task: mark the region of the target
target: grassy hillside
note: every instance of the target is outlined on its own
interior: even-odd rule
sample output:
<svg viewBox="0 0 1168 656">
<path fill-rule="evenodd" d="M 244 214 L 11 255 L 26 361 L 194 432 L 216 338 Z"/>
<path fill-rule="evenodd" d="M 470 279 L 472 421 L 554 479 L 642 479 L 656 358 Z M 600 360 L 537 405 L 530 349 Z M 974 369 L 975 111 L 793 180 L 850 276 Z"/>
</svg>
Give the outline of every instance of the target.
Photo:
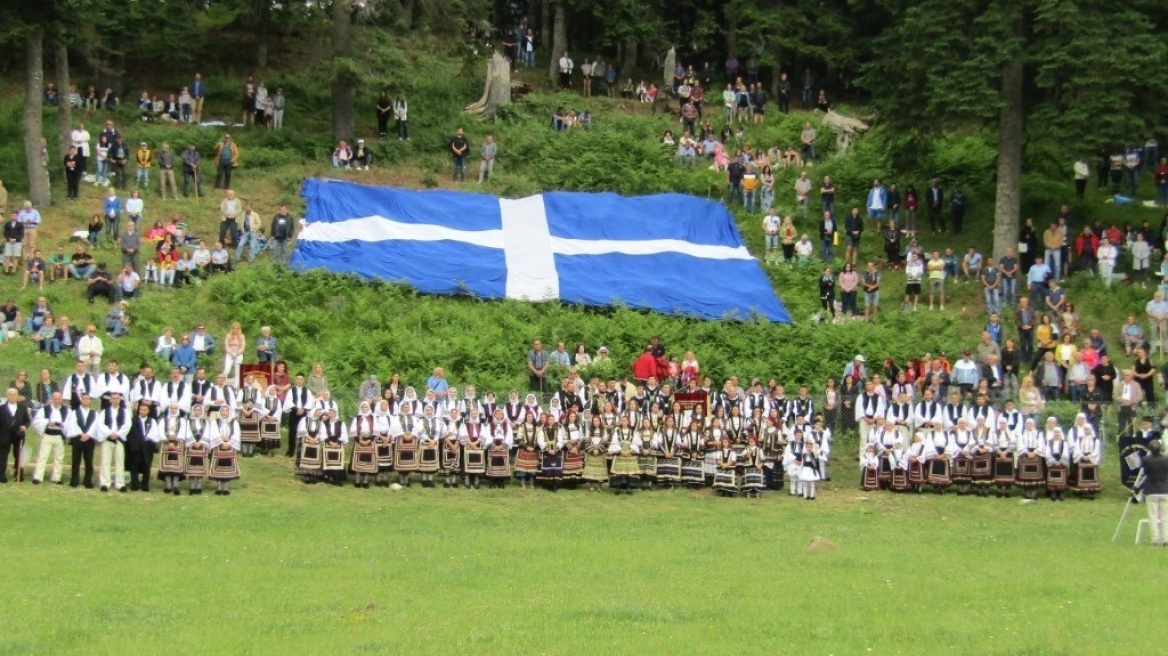
<svg viewBox="0 0 1168 656">
<path fill-rule="evenodd" d="M 555 304 L 532 305 L 461 298 L 421 298 L 408 290 L 317 275 L 300 276 L 263 263 L 196 289 L 153 291 L 133 304 L 133 335 L 110 346 L 110 355 L 134 363 L 147 360 L 153 339 L 165 325 L 181 330 L 203 320 L 214 334 L 223 334 L 230 321 L 241 320 L 250 336 L 263 324 L 273 324 L 294 370 L 322 360 L 336 382 L 358 380 L 364 373 L 400 371 L 412 382 L 420 382 L 432 366 L 445 364 L 453 380 L 501 388 L 522 385 L 522 355 L 531 338 L 608 346 L 619 363 L 631 361 L 648 335 L 659 334 L 673 350 L 694 349 L 709 373 L 805 382 L 817 387 L 857 352 L 902 359 L 925 352 L 956 351 L 975 343 L 985 319 L 978 286 L 950 284 L 947 312 L 898 313 L 903 276 L 888 271 L 879 323 L 817 324 L 817 265 L 801 269 L 780 265 L 767 270 L 796 323 L 792 326 L 695 321 L 622 309 L 592 310 Z M 411 99 L 411 142 L 370 140 L 377 158 L 373 172 L 341 173 L 328 167 L 327 95 L 312 70 L 292 70 L 268 76 L 269 89 L 281 85 L 290 98 L 287 130 L 234 129 L 243 157 L 233 186 L 267 218 L 284 202 L 299 208 L 298 183 L 306 176 L 329 176 L 416 188 L 439 186 L 513 196 L 549 189 L 612 190 L 628 194 L 676 190 L 701 196 L 721 196 L 725 175 L 701 168 L 679 168 L 658 142 L 661 132 L 678 127 L 669 117 L 655 117 L 640 103 L 559 93 L 533 93 L 513 105 L 499 122 L 482 124 L 459 109 L 479 94 L 479 82 L 463 74 L 464 62 L 437 49 L 401 51 L 386 46 L 387 86 Z M 877 128 L 844 157 L 830 158 L 810 170 L 814 180 L 829 174 L 837 181 L 839 207 L 861 204 L 872 177 L 923 187 L 929 172 L 966 183 L 971 205 L 965 236 L 922 235 L 925 248 L 990 246 L 993 150 L 988 135 L 976 131 L 937 142 L 914 170 L 891 175 L 887 150 L 893 137 Z M 1106 292 L 1096 280 L 1077 276 L 1070 281 L 1070 299 L 1078 305 L 1085 326 L 1099 326 L 1112 339 L 1127 312 L 1140 312 L 1151 291 L 1119 287 Z M 444 142 L 457 126 L 465 126 L 474 145 L 490 132 L 501 145 L 496 179 L 486 185 L 450 183 Z M 62 180 L 54 178 L 55 205 L 46 212 L 40 243 L 46 252 L 100 209 L 101 189 L 84 187 L 80 202 L 64 201 Z M 209 198 L 160 201 L 154 188 L 146 194 L 146 223 L 179 213 L 198 236 L 217 235 L 218 199 L 205 178 Z M 222 129 L 143 124 L 129 108 L 115 118 L 130 143 L 169 141 L 175 148 L 193 139 L 206 154 Z M 1078 221 L 1157 222 L 1160 213 L 1134 206 L 1116 207 L 1094 193 L 1073 208 Z M 746 139 L 757 146 L 794 143 L 804 120 L 818 121 L 814 114 L 772 115 L 768 124 L 748 127 Z M 45 293 L 58 312 L 78 321 L 100 321 L 106 307 L 84 305 L 79 282 L 52 285 Z M 1027 186 L 1026 204 L 1041 223 L 1071 191 L 1070 185 L 1034 174 Z M 596 127 L 557 135 L 549 129 L 549 116 L 557 106 L 592 109 Z M 4 369 L 39 368 L 48 360 L 30 353 L 27 340 L 0 345 Z M 211 117 L 234 116 L 233 80 L 211 75 Z M 751 250 L 762 252 L 760 216 L 734 212 Z M 373 134 L 372 88 L 366 84 L 360 96 L 358 134 Z M 782 211 L 790 213 L 795 169 L 779 172 L 777 200 Z M 20 99 L 15 96 L 0 102 L 0 133 L 13 133 Z M 36 298 L 35 290 L 18 291 L 7 278 L 0 283 L 25 308 Z M 866 235 L 862 256 L 883 259 L 878 236 Z M 101 244 L 96 254 L 114 266 L 121 261 L 111 244 Z M 17 139 L 0 146 L 0 162 L 10 162 Z M 815 235 L 809 219 L 796 225 Z M 101 115 L 86 118 L 95 132 Z M 22 197 L 19 187 L 10 189 L 13 202 Z"/>
</svg>

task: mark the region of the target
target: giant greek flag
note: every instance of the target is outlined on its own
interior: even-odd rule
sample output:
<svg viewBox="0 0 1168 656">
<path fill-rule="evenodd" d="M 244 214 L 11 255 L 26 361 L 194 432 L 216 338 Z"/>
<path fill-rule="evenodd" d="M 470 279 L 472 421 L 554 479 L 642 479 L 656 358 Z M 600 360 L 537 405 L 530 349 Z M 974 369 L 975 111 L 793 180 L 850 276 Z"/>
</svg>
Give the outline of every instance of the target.
<svg viewBox="0 0 1168 656">
<path fill-rule="evenodd" d="M 306 220 L 290 262 L 296 270 L 320 269 L 410 285 L 427 294 L 472 294 L 480 298 L 562 302 L 592 306 L 619 305 L 708 319 L 759 317 L 788 324 L 791 319 L 756 259 L 748 252 L 730 214 L 719 203 L 679 194 L 627 198 L 607 193 L 552 192 L 515 200 L 479 194 L 444 191 L 413 191 L 330 180 L 308 179 L 301 189 L 307 203 Z"/>
</svg>

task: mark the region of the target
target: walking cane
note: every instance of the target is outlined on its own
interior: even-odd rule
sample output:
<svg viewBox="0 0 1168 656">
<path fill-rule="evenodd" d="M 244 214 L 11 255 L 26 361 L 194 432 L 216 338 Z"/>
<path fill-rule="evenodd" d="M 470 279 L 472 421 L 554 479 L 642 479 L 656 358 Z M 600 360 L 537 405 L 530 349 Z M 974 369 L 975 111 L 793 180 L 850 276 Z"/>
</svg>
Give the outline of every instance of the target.
<svg viewBox="0 0 1168 656">
<path fill-rule="evenodd" d="M 197 205 L 201 204 L 200 201 L 200 184 L 199 179 L 198 168 L 199 167 L 195 166 L 192 171 L 194 182 L 194 188 L 196 201 Z"/>
</svg>

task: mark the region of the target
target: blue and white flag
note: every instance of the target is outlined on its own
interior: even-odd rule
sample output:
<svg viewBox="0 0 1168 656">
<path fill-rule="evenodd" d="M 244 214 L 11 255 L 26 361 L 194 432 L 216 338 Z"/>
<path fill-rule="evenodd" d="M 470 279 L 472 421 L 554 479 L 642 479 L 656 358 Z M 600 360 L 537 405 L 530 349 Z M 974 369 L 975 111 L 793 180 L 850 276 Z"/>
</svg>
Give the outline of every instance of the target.
<svg viewBox="0 0 1168 656">
<path fill-rule="evenodd" d="M 789 323 L 791 319 L 756 259 L 748 252 L 730 214 L 719 203 L 674 193 L 629 199 L 612 194 L 554 192 L 513 200 L 478 194 L 443 191 L 413 191 L 310 178 L 301 190 L 307 201 L 306 225 L 299 235 L 290 264 L 299 271 L 317 268 L 392 282 L 404 281 L 422 292 L 436 294 L 469 293 L 479 297 L 562 302 L 592 306 L 620 305 L 707 319 L 763 317 L 771 321 Z"/>
</svg>

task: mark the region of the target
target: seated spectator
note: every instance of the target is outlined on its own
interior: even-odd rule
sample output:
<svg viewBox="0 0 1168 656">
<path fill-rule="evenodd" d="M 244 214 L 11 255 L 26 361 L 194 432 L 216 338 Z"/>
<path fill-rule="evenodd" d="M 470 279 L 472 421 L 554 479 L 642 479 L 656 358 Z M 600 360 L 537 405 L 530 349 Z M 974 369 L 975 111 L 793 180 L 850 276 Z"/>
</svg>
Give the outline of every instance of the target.
<svg viewBox="0 0 1168 656">
<path fill-rule="evenodd" d="M 1121 341 L 1125 349 L 1125 353 L 1130 356 L 1145 344 L 1145 336 L 1143 328 L 1136 320 L 1135 315 L 1129 315 L 1126 322 L 1121 329 Z"/>
<path fill-rule="evenodd" d="M 795 252 L 798 265 L 804 266 L 809 263 L 811 256 L 814 251 L 814 246 L 805 232 L 795 246 Z"/>
<path fill-rule="evenodd" d="M 87 300 L 89 304 L 93 304 L 94 297 L 99 296 L 105 296 L 111 304 L 116 301 L 116 288 L 111 277 L 106 268 L 105 263 L 98 263 L 96 268 L 90 276 L 87 285 Z"/>
<path fill-rule="evenodd" d="M 32 308 L 28 317 L 25 321 L 24 328 L 29 334 L 39 331 L 43 324 L 46 317 L 51 314 L 51 309 L 45 297 L 41 296 L 37 300 Z"/>
<path fill-rule="evenodd" d="M 156 245 L 162 241 L 168 233 L 160 221 L 155 221 L 152 227 L 145 232 L 143 236 L 143 240 Z"/>
<path fill-rule="evenodd" d="M 179 368 L 182 375 L 189 381 L 190 381 L 197 367 L 197 354 L 192 346 L 190 336 L 185 334 L 181 336 L 178 347 L 173 352 L 170 358 L 175 367 Z"/>
<path fill-rule="evenodd" d="M 112 111 L 116 109 L 120 102 L 118 97 L 111 87 L 107 87 L 102 93 L 98 101 L 100 108 L 101 108 L 107 111 Z"/>
<path fill-rule="evenodd" d="M 177 263 L 177 249 L 173 248 L 170 243 L 163 242 L 156 254 L 155 258 L 151 263 L 155 268 L 155 281 L 159 287 L 173 286 L 175 283 L 175 278 Z"/>
<path fill-rule="evenodd" d="M 696 161 L 697 153 L 692 140 L 684 139 L 679 147 L 678 155 L 679 163 L 692 166 Z"/>
<path fill-rule="evenodd" d="M 203 324 L 198 324 L 195 330 L 189 336 L 191 345 L 198 356 L 214 356 L 216 348 L 216 343 L 213 337 L 207 333 Z"/>
<path fill-rule="evenodd" d="M 165 360 L 169 362 L 178 346 L 178 341 L 174 338 L 172 328 L 165 327 L 162 335 L 158 337 L 154 350 L 155 353 Z"/>
<path fill-rule="evenodd" d="M 942 259 L 945 265 L 944 270 L 947 278 L 952 279 L 956 279 L 959 273 L 960 261 L 958 257 L 953 251 L 951 247 L 947 247 L 943 256 Z"/>
<path fill-rule="evenodd" d="M 9 298 L 3 306 L 0 306 L 0 327 L 6 335 L 14 332 L 21 326 L 21 314 L 14 300 Z"/>
<path fill-rule="evenodd" d="M 966 282 L 979 278 L 982 267 L 983 258 L 974 246 L 970 246 L 967 253 L 962 257 L 962 271 Z"/>
<path fill-rule="evenodd" d="M 25 270 L 23 276 L 23 282 L 22 289 L 26 289 L 30 281 L 37 286 L 39 290 L 43 291 L 47 265 L 39 249 L 33 251 L 32 256 L 25 263 Z"/>
<path fill-rule="evenodd" d="M 31 335 L 30 339 L 36 346 L 38 352 L 47 352 L 53 355 L 57 355 L 52 350 L 52 343 L 57 331 L 55 320 L 51 314 L 45 316 L 45 318 L 40 328 Z"/>
<path fill-rule="evenodd" d="M 66 316 L 62 316 L 57 322 L 57 329 L 50 345 L 50 353 L 71 352 L 75 349 L 81 336 L 80 331 L 74 327 Z"/>
<path fill-rule="evenodd" d="M 203 277 L 207 272 L 207 268 L 211 262 L 211 252 L 206 246 L 205 242 L 201 241 L 197 243 L 195 250 L 190 255 L 195 267 L 192 271 L 192 275 Z"/>
<path fill-rule="evenodd" d="M 174 286 L 181 287 L 190 283 L 193 276 L 197 275 L 197 266 L 194 262 L 190 251 L 183 251 L 176 263 L 175 267 Z"/>
<path fill-rule="evenodd" d="M 712 133 L 707 132 L 701 144 L 701 155 L 709 157 L 713 157 L 717 148 L 720 144 L 714 137 Z"/>
<path fill-rule="evenodd" d="M 349 169 L 352 157 L 352 151 L 345 140 L 341 140 L 332 153 L 332 164 L 334 168 L 342 168 Z"/>
<path fill-rule="evenodd" d="M 357 170 L 369 171 L 369 164 L 371 160 L 371 154 L 366 146 L 364 138 L 358 138 L 356 147 L 352 153 L 351 165 Z"/>
<path fill-rule="evenodd" d="M 713 157 L 714 164 L 713 164 L 715 171 L 726 171 L 729 165 L 730 159 L 726 152 L 724 145 L 721 143 L 717 143 Z"/>
<path fill-rule="evenodd" d="M 137 298 L 140 290 L 141 278 L 131 265 L 127 263 L 117 278 L 119 297 L 124 299 L 131 298 Z"/>
<path fill-rule="evenodd" d="M 633 99 L 637 97 L 639 90 L 634 84 L 632 78 L 627 78 L 621 89 L 621 94 L 624 99 Z"/>
<path fill-rule="evenodd" d="M 566 113 L 563 107 L 557 107 L 552 116 L 552 126 L 554 131 L 559 132 L 563 131 L 566 126 Z"/>
<path fill-rule="evenodd" d="M 154 118 L 153 104 L 147 92 L 143 91 L 138 101 L 138 106 L 141 111 L 141 116 L 144 121 L 148 121 Z"/>
<path fill-rule="evenodd" d="M 116 305 L 112 307 L 105 320 L 105 328 L 108 333 L 116 338 L 128 334 L 131 321 L 128 311 L 128 301 L 122 300 Z"/>
<path fill-rule="evenodd" d="M 65 254 L 64 246 L 59 246 L 56 251 L 50 256 L 48 264 L 48 273 L 50 282 L 57 281 L 64 281 L 68 276 L 69 256 Z"/>
<path fill-rule="evenodd" d="M 661 143 L 667 146 L 671 147 L 675 145 L 675 140 L 673 134 L 671 130 L 666 130 L 661 140 Z"/>
<path fill-rule="evenodd" d="M 232 267 L 229 251 L 225 248 L 221 242 L 216 242 L 215 249 L 210 252 L 210 263 L 208 266 L 208 273 L 226 273 L 232 271 Z"/>
</svg>

